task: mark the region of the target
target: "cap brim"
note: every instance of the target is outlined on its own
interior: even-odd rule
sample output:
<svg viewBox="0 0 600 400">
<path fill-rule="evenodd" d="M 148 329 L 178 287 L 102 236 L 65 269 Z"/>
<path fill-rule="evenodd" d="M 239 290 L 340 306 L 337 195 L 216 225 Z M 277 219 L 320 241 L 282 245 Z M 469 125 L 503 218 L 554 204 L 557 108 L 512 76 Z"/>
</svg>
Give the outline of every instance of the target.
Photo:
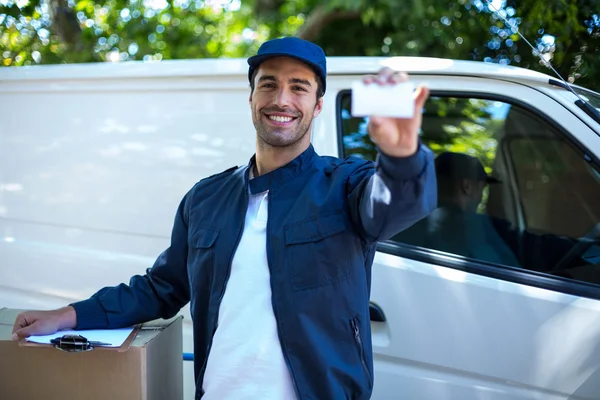
<svg viewBox="0 0 600 400">
<path fill-rule="evenodd" d="M 250 67 L 249 74 L 249 79 L 251 78 L 252 70 L 256 69 L 260 64 L 269 59 L 276 57 L 288 57 L 293 58 L 302 62 L 306 64 L 311 67 L 314 71 L 323 81 L 323 85 L 325 86 L 325 78 L 321 69 L 319 65 L 295 54 L 288 53 L 284 52 L 278 52 L 276 53 L 272 53 L 257 55 L 251 57 L 247 60 Z"/>
<path fill-rule="evenodd" d="M 276 53 L 272 53 L 257 55 L 248 58 L 248 63 L 251 68 L 257 68 L 260 64 L 269 59 L 276 57 L 289 57 L 294 58 L 305 63 L 318 70 L 321 68 L 318 65 L 304 58 L 292 53 L 282 52 L 278 52 Z"/>
</svg>

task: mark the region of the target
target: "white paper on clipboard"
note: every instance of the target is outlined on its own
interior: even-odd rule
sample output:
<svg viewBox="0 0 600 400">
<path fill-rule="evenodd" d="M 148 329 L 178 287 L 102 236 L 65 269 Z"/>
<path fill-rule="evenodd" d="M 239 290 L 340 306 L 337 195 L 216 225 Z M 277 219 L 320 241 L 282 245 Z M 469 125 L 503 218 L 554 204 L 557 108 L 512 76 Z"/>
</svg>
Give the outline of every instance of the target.
<svg viewBox="0 0 600 400">
<path fill-rule="evenodd" d="M 59 331 L 50 335 L 37 335 L 28 337 L 26 341 L 41 344 L 51 344 L 51 339 L 59 338 L 65 335 L 79 335 L 84 337 L 91 342 L 101 342 L 106 344 L 100 347 L 118 347 L 122 346 L 134 329 L 134 327 L 130 327 L 126 328 L 113 329 L 99 330 L 71 330 Z"/>
</svg>

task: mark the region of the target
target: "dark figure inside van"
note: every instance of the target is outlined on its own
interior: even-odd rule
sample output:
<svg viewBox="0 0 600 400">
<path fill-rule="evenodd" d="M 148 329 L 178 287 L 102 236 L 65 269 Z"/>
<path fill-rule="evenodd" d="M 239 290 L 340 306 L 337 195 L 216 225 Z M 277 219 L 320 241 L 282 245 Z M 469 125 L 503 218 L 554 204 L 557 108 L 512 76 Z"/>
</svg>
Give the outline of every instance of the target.
<svg viewBox="0 0 600 400">
<path fill-rule="evenodd" d="M 393 240 L 408 244 L 442 251 L 488 262 L 546 272 L 551 271 L 555 266 L 576 243 L 573 239 L 549 234 L 539 235 L 516 229 L 509 221 L 476 212 L 481 202 L 485 186 L 503 184 L 500 180 L 486 173 L 481 163 L 477 158 L 461 153 L 446 152 L 439 155 L 435 161 L 438 190 L 438 208 L 425 218 L 406 230 L 394 236 Z M 583 259 L 579 258 L 574 260 L 571 266 L 577 266 L 587 264 Z"/>
</svg>

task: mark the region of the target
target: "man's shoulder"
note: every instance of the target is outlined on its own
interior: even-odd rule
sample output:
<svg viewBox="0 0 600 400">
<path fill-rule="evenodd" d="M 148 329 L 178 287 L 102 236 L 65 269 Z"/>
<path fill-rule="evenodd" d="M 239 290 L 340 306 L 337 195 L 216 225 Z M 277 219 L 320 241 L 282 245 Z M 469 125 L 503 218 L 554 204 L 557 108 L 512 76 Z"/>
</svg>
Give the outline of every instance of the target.
<svg viewBox="0 0 600 400">
<path fill-rule="evenodd" d="M 232 174 L 239 169 L 240 169 L 240 166 L 233 166 L 221 172 L 214 174 L 202 179 L 199 183 L 214 180 L 216 180 L 220 178 L 225 178 L 230 175 Z"/>
<path fill-rule="evenodd" d="M 319 156 L 320 160 L 324 167 L 326 171 L 330 171 L 332 173 L 336 171 L 350 173 L 359 169 L 366 168 L 370 168 L 374 167 L 374 161 L 368 160 L 356 155 L 351 155 L 344 158 L 329 156 Z"/>
<path fill-rule="evenodd" d="M 215 184 L 221 184 L 225 180 L 235 174 L 240 172 L 244 169 L 239 166 L 233 166 L 223 171 L 209 176 L 204 178 L 199 181 L 192 187 L 191 191 L 195 191 L 213 186 Z"/>
</svg>

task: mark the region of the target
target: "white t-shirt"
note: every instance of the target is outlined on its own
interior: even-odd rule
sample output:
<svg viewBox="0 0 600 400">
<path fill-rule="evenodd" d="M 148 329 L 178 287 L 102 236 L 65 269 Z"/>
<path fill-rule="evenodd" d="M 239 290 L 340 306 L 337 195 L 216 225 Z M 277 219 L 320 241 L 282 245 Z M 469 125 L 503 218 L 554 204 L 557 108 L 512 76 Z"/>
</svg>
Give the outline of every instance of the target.
<svg viewBox="0 0 600 400">
<path fill-rule="evenodd" d="M 203 382 L 204 395 L 202 400 L 296 400 L 293 384 L 283 356 L 277 330 L 276 320 L 273 312 L 269 270 L 266 251 L 266 231 L 268 212 L 268 191 L 254 195 L 250 194 L 244 230 L 232 262 L 230 275 L 220 307 L 218 325 L 208 359 Z"/>
</svg>

